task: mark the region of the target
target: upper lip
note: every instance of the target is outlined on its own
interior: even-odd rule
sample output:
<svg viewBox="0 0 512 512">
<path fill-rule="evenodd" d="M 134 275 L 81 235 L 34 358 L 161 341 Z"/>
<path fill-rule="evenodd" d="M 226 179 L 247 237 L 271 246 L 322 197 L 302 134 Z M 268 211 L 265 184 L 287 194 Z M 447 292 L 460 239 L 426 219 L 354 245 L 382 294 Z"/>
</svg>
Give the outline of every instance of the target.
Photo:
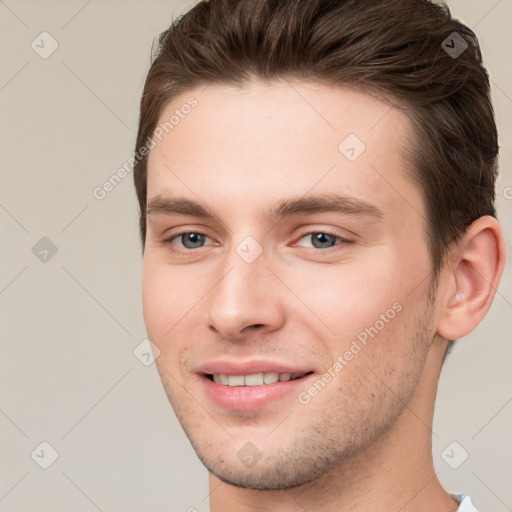
<svg viewBox="0 0 512 512">
<path fill-rule="evenodd" d="M 296 374 L 308 373 L 312 371 L 310 368 L 306 369 L 302 366 L 272 361 L 257 360 L 243 361 L 245 362 L 236 361 L 219 360 L 209 362 L 199 367 L 198 373 L 209 375 L 217 374 L 228 375 L 250 375 L 260 373 L 298 373 Z"/>
</svg>

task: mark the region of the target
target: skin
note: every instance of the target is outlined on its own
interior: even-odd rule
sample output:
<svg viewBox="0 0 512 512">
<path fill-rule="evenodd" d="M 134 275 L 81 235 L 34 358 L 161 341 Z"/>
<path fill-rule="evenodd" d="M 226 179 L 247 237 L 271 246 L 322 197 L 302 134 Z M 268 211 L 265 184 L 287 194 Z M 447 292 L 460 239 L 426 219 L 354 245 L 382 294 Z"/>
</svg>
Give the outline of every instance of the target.
<svg viewBox="0 0 512 512">
<path fill-rule="evenodd" d="M 491 216 L 478 219 L 448 255 L 434 295 L 429 295 L 432 273 L 425 233 L 425 207 L 420 190 L 409 180 L 402 147 L 410 141 L 411 127 L 405 114 L 361 92 L 300 81 L 253 82 L 241 88 L 224 85 L 200 86 L 173 99 L 161 113 L 163 122 L 192 95 L 199 104 L 151 150 L 148 162 L 148 202 L 157 197 L 188 198 L 214 211 L 217 219 L 159 213 L 149 215 L 143 267 L 143 311 L 149 337 L 161 352 L 155 361 L 170 402 L 197 453 L 210 472 L 210 511 L 307 511 L 454 512 L 458 505 L 440 485 L 432 464 L 431 427 L 438 377 L 449 340 L 471 333 L 490 307 L 505 261 L 500 225 Z M 198 368 L 216 358 L 239 362 L 261 357 L 310 369 L 318 380 L 365 329 L 375 324 L 395 303 L 402 309 L 305 405 L 292 392 L 257 410 L 227 410 L 207 398 Z M 383 213 L 379 218 L 360 213 L 322 212 L 274 219 L 267 216 L 271 206 L 283 199 L 330 193 L 345 195 L 373 205 Z M 337 147 L 352 132 L 367 146 L 355 161 L 349 161 Z M 236 250 L 248 235 L 256 240 L 263 252 L 250 264 Z M 250 441 L 262 456 L 251 468 L 241 463 L 236 453 Z M 312 234 L 328 231 L 331 248 L 315 248 Z M 205 232 L 204 244 L 194 245 L 178 234 Z M 305 393 L 312 383 L 299 387 Z"/>
</svg>

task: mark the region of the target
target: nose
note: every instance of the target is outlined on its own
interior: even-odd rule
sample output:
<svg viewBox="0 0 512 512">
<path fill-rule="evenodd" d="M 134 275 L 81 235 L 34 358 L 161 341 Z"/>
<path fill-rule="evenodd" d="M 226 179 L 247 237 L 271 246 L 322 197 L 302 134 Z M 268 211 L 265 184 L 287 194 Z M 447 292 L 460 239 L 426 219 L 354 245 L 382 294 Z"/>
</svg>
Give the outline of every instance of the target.
<svg viewBox="0 0 512 512">
<path fill-rule="evenodd" d="M 284 323 L 284 300 L 282 286 L 271 270 L 267 266 L 269 262 L 265 252 L 252 262 L 245 261 L 234 248 L 223 262 L 222 272 L 219 272 L 220 277 L 208 295 L 207 321 L 209 329 L 213 330 L 226 339 L 239 341 L 246 338 L 255 330 L 262 334 L 276 330 Z"/>
</svg>

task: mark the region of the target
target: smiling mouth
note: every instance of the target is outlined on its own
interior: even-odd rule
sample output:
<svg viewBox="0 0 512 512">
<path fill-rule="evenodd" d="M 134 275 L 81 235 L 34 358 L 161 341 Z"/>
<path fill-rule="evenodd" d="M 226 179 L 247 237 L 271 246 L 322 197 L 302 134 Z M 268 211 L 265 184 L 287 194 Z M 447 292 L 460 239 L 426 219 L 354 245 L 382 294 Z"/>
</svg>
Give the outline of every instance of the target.
<svg viewBox="0 0 512 512">
<path fill-rule="evenodd" d="M 245 375 L 210 374 L 205 375 L 210 380 L 221 385 L 235 387 L 248 387 L 259 386 L 267 384 L 274 384 L 278 382 L 286 382 L 303 378 L 304 377 L 313 373 L 314 372 L 298 373 L 286 373 L 269 372 L 265 373 L 260 373 Z"/>
</svg>

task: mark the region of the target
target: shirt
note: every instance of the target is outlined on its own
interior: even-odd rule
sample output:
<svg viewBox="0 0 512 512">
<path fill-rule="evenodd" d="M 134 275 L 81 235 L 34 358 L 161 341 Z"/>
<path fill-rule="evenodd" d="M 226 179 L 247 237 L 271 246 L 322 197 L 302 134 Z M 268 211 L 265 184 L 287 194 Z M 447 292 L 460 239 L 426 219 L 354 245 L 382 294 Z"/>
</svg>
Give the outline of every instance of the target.
<svg viewBox="0 0 512 512">
<path fill-rule="evenodd" d="M 460 505 L 456 512 L 478 512 L 476 508 L 472 505 L 471 499 L 469 495 L 452 495 L 453 498 L 459 502 L 460 502 Z"/>
</svg>

